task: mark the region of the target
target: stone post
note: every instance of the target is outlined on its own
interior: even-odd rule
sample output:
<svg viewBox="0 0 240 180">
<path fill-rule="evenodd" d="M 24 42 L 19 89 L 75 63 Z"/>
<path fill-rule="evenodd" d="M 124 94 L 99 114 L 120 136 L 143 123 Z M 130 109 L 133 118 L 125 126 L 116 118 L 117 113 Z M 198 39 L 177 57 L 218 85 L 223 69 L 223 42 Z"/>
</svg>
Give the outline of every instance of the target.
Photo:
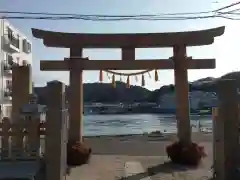
<svg viewBox="0 0 240 180">
<path fill-rule="evenodd" d="M 219 105 L 217 118 L 216 122 L 216 126 L 217 130 L 216 131 L 218 139 L 217 139 L 215 156 L 216 158 L 215 163 L 215 167 L 216 179 L 221 180 L 225 180 L 229 179 L 233 180 L 237 180 L 237 172 L 239 157 L 239 143 L 238 120 L 238 100 L 237 85 L 235 80 L 229 80 L 220 80 L 218 83 L 218 95 Z"/>
<path fill-rule="evenodd" d="M 12 68 L 12 115 L 10 119 L 11 123 L 16 123 L 18 124 L 22 122 L 19 122 L 21 118 L 20 111 L 23 106 L 28 103 L 30 95 L 31 93 L 32 95 L 32 81 L 31 66 L 29 65 L 23 66 L 13 65 Z M 12 136 L 11 147 L 12 145 L 12 150 L 21 151 L 22 149 L 22 144 L 23 140 L 21 136 Z M 17 132 L 19 128 L 13 128 L 12 130 Z"/>
<path fill-rule="evenodd" d="M 30 65 L 24 66 L 15 66 L 14 64 L 12 71 L 12 122 L 14 122 L 14 123 L 18 121 L 20 117 L 20 110 L 23 106 L 24 105 L 28 103 L 29 99 L 29 95 L 32 94 L 32 80 L 31 67 Z"/>
<path fill-rule="evenodd" d="M 69 105 L 69 114 L 70 118 L 69 123 L 69 139 L 73 141 L 82 141 L 83 133 L 83 105 L 84 107 L 83 100 L 83 71 L 84 70 L 75 68 L 80 66 L 76 65 L 82 62 L 81 61 L 73 59 L 71 59 L 69 63 L 70 63 L 70 91 L 68 95 Z M 70 58 L 73 57 L 82 57 L 82 49 L 77 49 L 71 48 L 70 51 Z"/>
<path fill-rule="evenodd" d="M 212 110 L 212 126 L 213 142 L 213 150 L 212 148 L 213 152 L 213 176 L 214 178 L 216 174 L 215 169 L 216 171 L 215 165 L 216 167 L 216 156 L 217 146 L 219 146 L 218 144 L 222 142 L 221 140 L 220 142 L 219 131 L 220 129 L 221 131 L 221 127 L 218 128 L 217 125 L 221 124 L 219 123 L 217 123 L 218 115 L 218 109 L 217 107 L 213 107 Z"/>
<path fill-rule="evenodd" d="M 189 89 L 188 78 L 188 71 L 187 73 L 188 65 L 188 61 L 186 57 L 186 46 L 182 45 L 177 45 L 173 47 L 174 56 L 173 57 L 174 65 L 174 69 L 176 96 L 176 114 L 178 133 L 178 137 L 180 141 L 187 144 L 191 142 L 191 130 L 189 113 L 189 104 L 188 93 Z"/>
<path fill-rule="evenodd" d="M 66 146 L 67 140 L 63 137 L 66 137 L 68 133 L 66 129 L 67 128 L 65 118 L 66 118 L 64 114 L 66 110 L 65 103 L 65 86 L 62 82 L 54 81 L 47 84 L 47 116 L 46 123 L 46 144 L 45 148 L 46 154 L 46 180 L 63 180 L 64 175 L 66 171 Z"/>
</svg>

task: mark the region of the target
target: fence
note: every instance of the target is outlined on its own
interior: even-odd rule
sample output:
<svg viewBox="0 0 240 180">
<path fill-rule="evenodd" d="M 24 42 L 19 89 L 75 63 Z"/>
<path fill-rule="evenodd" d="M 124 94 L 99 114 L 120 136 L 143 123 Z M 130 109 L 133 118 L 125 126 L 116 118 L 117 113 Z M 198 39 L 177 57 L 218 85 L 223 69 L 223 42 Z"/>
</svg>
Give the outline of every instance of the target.
<svg viewBox="0 0 240 180">
<path fill-rule="evenodd" d="M 39 119 L 24 119 L 24 118 L 19 120 L 20 123 L 11 123 L 10 119 L 6 118 L 4 118 L 0 124 L 1 148 L 1 160 L 36 160 L 40 158 L 43 152 L 41 148 L 43 145 L 41 147 L 40 137 L 41 135 L 45 135 L 45 123 L 41 123 L 40 124 Z"/>
<path fill-rule="evenodd" d="M 41 123 L 39 117 L 32 114 L 31 116 L 19 117 L 19 119 L 12 121 L 8 118 L 4 118 L 0 124 L 1 149 L 0 158 L 1 168 L 5 161 L 6 162 L 12 161 L 12 164 L 16 164 L 16 162 L 29 161 L 35 161 L 44 162 L 45 166 L 46 179 L 49 180 L 56 179 L 61 180 L 65 175 L 67 166 L 66 155 L 67 151 L 68 117 L 68 113 L 66 109 L 65 102 L 65 85 L 60 82 L 49 82 L 47 85 L 47 98 L 48 100 L 47 105 L 46 122 Z M 0 172 L 0 178 L 5 178 L 2 177 Z M 42 135 L 45 138 L 41 138 Z"/>
</svg>

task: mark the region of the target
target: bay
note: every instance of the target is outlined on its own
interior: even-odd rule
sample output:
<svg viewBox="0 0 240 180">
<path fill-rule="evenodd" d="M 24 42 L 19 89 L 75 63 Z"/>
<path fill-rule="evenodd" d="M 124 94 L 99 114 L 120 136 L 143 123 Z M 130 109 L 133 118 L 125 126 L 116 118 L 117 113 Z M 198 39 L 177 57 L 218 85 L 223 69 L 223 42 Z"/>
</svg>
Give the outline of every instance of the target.
<svg viewBox="0 0 240 180">
<path fill-rule="evenodd" d="M 109 135 L 135 134 L 140 134 L 155 131 L 160 131 L 164 133 L 177 133 L 177 124 L 175 115 L 169 114 L 168 115 L 164 114 L 125 114 L 121 115 L 115 114 L 110 115 L 88 115 L 84 116 L 84 135 L 88 136 Z M 212 119 L 211 115 L 190 115 L 192 130 L 193 132 L 202 131 L 206 131 L 211 132 L 212 128 Z M 201 127 L 199 129 L 199 122 Z"/>
</svg>

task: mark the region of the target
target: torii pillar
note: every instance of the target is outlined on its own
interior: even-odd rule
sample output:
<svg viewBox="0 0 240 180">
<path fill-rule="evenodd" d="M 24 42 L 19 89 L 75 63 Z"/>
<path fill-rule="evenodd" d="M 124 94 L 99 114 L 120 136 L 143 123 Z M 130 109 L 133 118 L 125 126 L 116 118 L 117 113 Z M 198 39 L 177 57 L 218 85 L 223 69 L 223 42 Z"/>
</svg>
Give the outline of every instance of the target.
<svg viewBox="0 0 240 180">
<path fill-rule="evenodd" d="M 79 69 L 80 66 L 81 68 L 81 63 L 82 62 L 77 59 L 71 59 L 70 61 L 69 59 L 70 72 L 70 76 L 69 74 L 70 79 L 69 81 L 70 87 L 70 91 L 68 95 L 69 105 L 69 140 L 74 141 L 78 141 L 82 142 L 83 134 L 83 105 L 84 107 L 83 98 L 83 69 Z M 78 57 L 82 57 L 82 49 L 76 48 L 70 48 L 70 58 Z"/>
<path fill-rule="evenodd" d="M 188 92 L 189 94 L 188 74 L 187 70 L 188 64 L 186 52 L 186 46 L 184 45 L 175 45 L 173 48 L 173 54 L 174 70 L 176 99 L 176 114 L 178 133 L 178 137 L 182 142 L 187 144 L 191 142 L 191 131 L 190 118 L 189 101 Z"/>
</svg>

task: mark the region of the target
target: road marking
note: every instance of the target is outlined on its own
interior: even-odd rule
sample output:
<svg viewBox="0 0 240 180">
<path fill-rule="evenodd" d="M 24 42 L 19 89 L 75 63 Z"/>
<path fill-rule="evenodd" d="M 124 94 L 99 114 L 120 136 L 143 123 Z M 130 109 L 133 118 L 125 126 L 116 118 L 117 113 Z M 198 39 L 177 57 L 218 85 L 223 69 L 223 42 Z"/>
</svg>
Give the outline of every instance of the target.
<svg viewBox="0 0 240 180">
<path fill-rule="evenodd" d="M 145 171 L 142 166 L 140 162 L 134 161 L 128 161 L 130 162 L 126 162 L 124 166 L 125 174 L 126 179 L 129 176 L 137 175 L 138 174 L 145 173 Z M 143 177 L 143 174 L 141 177 L 141 174 L 139 180 L 151 180 L 151 178 L 149 176 Z"/>
</svg>

